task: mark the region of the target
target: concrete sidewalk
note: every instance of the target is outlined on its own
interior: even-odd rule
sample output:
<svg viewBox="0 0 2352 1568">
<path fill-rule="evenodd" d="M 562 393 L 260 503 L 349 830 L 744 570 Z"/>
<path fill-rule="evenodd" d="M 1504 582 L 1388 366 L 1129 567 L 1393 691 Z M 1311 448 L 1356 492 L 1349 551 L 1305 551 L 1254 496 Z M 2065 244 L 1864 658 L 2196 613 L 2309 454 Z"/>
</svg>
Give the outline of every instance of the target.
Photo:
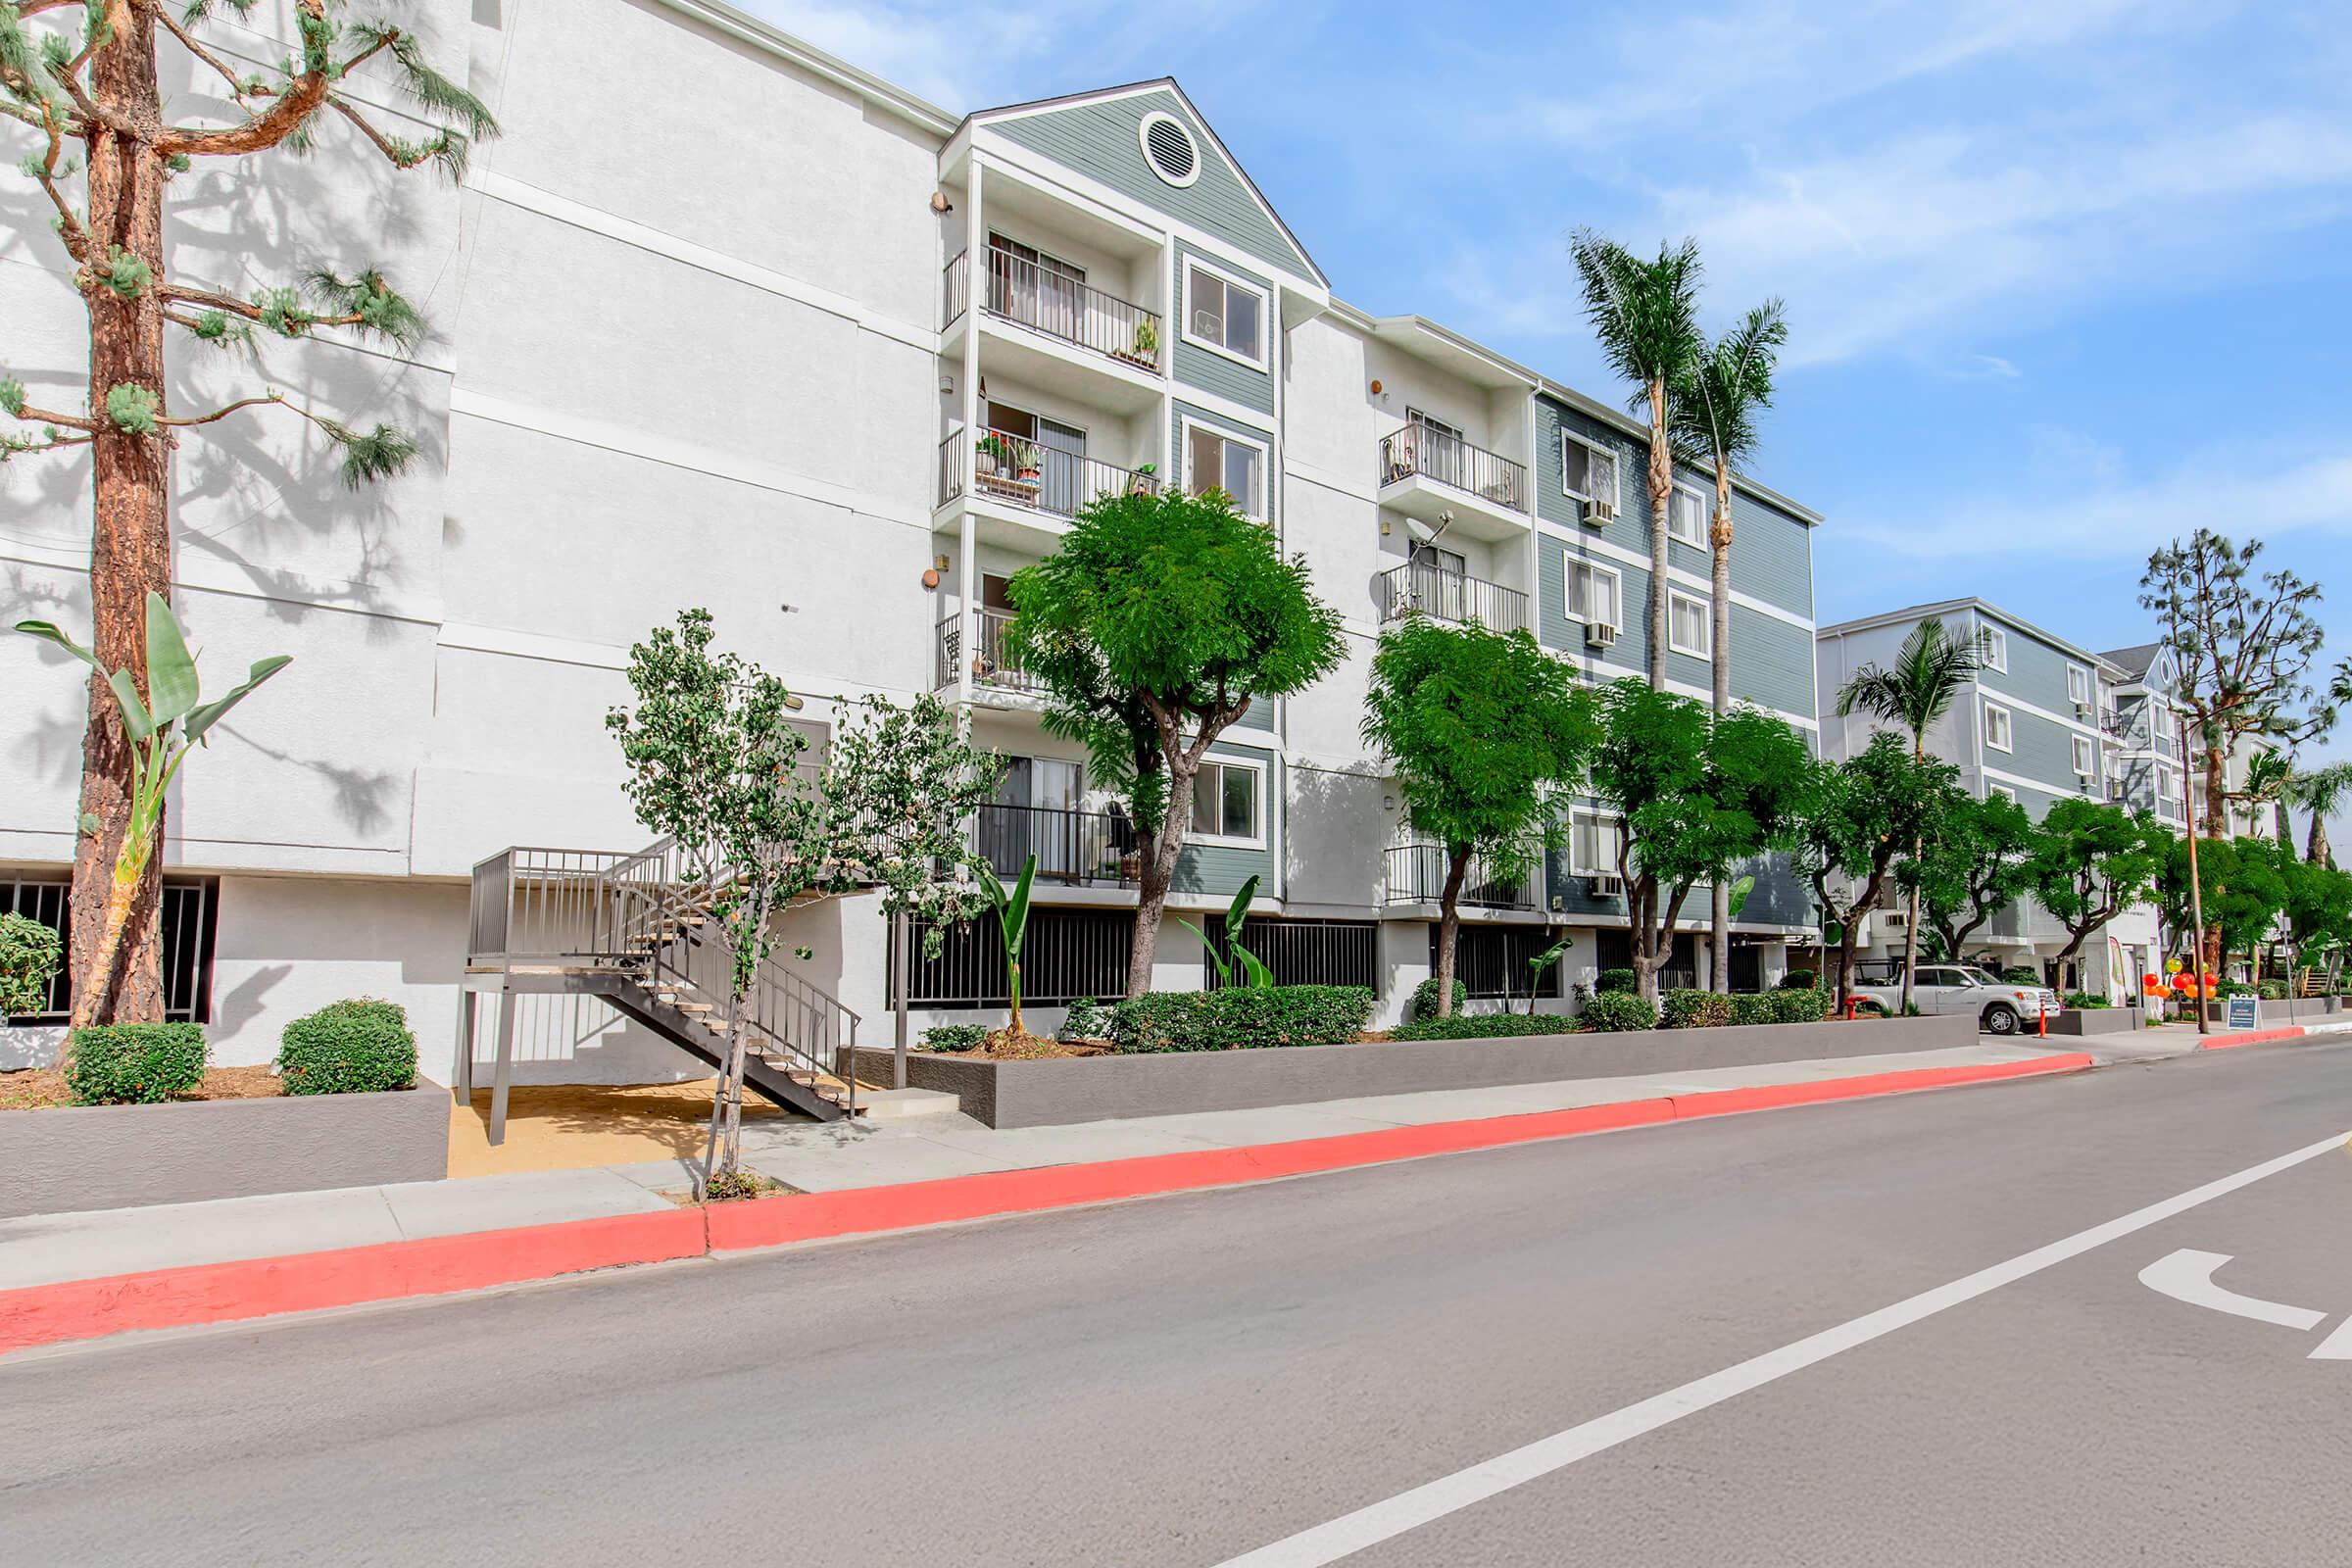
<svg viewBox="0 0 2352 1568">
<path fill-rule="evenodd" d="M 2085 1045 L 2099 1062 L 2191 1053 L 2197 1041 L 2184 1031 L 2167 1041 L 2026 1041 L 1879 1055 L 1345 1101 L 998 1132 L 958 1113 L 907 1123 L 755 1123 L 744 1128 L 746 1160 L 760 1172 L 805 1193 L 838 1193 L 985 1174 L 1281 1144 L 1358 1133 L 1656 1100 L 1672 1096 L 1827 1082 L 1885 1073 L 2011 1064 Z M 577 1170 L 534 1172 L 0 1220 L 0 1291 L 178 1268 L 671 1210 L 692 1185 L 696 1163 L 679 1160 Z"/>
</svg>

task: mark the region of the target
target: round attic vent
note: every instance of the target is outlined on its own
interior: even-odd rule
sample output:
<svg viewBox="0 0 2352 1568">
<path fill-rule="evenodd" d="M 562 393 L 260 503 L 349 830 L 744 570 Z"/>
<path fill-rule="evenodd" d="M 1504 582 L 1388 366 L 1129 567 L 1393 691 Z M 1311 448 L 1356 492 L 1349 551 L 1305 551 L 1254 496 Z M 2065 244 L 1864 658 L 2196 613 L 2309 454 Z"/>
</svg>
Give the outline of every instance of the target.
<svg viewBox="0 0 2352 1568">
<path fill-rule="evenodd" d="M 1158 176 L 1173 187 L 1188 187 L 1194 183 L 1200 172 L 1200 160 L 1197 145 L 1188 127 L 1173 116 L 1156 112 L 1144 117 L 1139 126 L 1139 139 L 1145 156 Z"/>
</svg>

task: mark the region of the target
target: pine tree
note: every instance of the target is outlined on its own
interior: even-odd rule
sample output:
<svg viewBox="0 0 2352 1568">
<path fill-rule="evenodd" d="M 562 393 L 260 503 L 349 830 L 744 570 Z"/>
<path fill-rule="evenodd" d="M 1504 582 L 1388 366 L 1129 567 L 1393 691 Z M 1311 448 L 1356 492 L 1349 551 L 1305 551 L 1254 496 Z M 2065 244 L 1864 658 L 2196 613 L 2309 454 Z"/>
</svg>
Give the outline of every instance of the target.
<svg viewBox="0 0 2352 1568">
<path fill-rule="evenodd" d="M 0 117 L 30 136 L 19 170 L 55 211 L 50 226 L 74 267 L 70 280 L 87 312 L 89 382 L 85 412 L 35 407 L 23 382 L 0 368 L 1 460 L 88 446 L 95 475 L 91 582 L 95 654 L 106 667 L 126 670 L 147 695 L 145 597 L 171 594 L 172 456 L 182 432 L 257 407 L 282 409 L 307 421 L 338 452 L 343 478 L 355 488 L 399 473 L 416 456 L 414 437 L 386 423 L 357 429 L 268 386 L 207 411 L 177 415 L 167 404 L 168 334 L 178 331 L 206 352 L 235 351 L 263 334 L 297 340 L 329 328 L 408 349 L 425 330 L 419 313 L 377 270 L 318 270 L 240 298 L 175 273 L 165 251 L 164 219 L 170 183 L 205 159 L 233 159 L 277 148 L 299 155 L 331 129 L 358 137 L 399 171 L 430 165 L 452 180 L 462 176 L 470 144 L 497 131 L 477 98 L 429 65 L 415 34 L 388 22 L 356 18 L 343 0 L 290 0 L 299 53 L 272 71 L 243 71 L 204 39 L 220 13 L 242 22 L 255 0 L 0 0 Z M 91 973 L 114 867 L 132 813 L 132 759 L 109 691 L 92 681 L 85 724 L 72 913 L 74 1023 L 161 1020 L 163 1004 L 157 925 L 163 855 L 152 856 L 110 975 Z M 159 51 L 170 46 L 220 80 L 221 124 L 171 122 L 160 84 Z M 384 74 L 436 130 L 418 141 L 387 134 L 370 122 L 347 86 L 361 68 Z"/>
</svg>

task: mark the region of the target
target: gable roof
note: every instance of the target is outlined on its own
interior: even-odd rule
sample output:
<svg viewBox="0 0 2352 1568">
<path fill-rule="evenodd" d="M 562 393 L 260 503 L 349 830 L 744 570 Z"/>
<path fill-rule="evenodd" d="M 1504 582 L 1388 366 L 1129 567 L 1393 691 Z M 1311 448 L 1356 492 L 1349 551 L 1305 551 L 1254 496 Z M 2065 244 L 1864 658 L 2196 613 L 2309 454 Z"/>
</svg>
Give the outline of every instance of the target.
<svg viewBox="0 0 2352 1568">
<path fill-rule="evenodd" d="M 981 125 L 1012 134 L 1021 123 L 1097 109 L 1107 109 L 1127 101 L 1157 96 L 1162 100 L 1150 107 L 1159 112 L 1177 112 L 1203 146 L 1232 176 L 1234 185 L 1264 230 L 1262 236 L 1244 232 L 1227 235 L 1271 265 L 1279 266 L 1327 292 L 1330 281 L 1267 198 L 1172 75 L 1149 80 L 976 111 L 965 117 L 956 133 Z M 1179 205 L 1174 188 L 1155 188 L 1156 182 L 1128 193 L 1174 216 L 1191 217 L 1194 201 Z M 1131 134 L 1119 135 L 1121 159 L 1131 152 L 1135 167 L 1148 170 Z"/>
</svg>

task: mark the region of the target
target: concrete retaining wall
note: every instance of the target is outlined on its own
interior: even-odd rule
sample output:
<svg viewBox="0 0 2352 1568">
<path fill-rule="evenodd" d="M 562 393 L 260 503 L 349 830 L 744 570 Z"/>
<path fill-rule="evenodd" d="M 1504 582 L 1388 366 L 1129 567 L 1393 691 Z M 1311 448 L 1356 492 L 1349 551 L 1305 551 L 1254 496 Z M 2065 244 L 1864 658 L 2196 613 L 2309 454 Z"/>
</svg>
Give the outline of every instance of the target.
<svg viewBox="0 0 2352 1568">
<path fill-rule="evenodd" d="M 0 1112 L 0 1218 L 443 1178 L 446 1174 L 451 1100 L 447 1091 L 427 1086 L 409 1091 Z"/>
<path fill-rule="evenodd" d="M 2051 1036 L 2097 1036 L 2132 1032 L 2141 1026 L 2143 1014 L 2138 1009 L 2122 1007 L 2070 1009 L 2050 1020 L 2048 1027 Z"/>
<path fill-rule="evenodd" d="M 1863 1021 L 1345 1045 L 1015 1061 L 914 1053 L 908 1055 L 908 1084 L 958 1094 L 963 1111 L 992 1127 L 1010 1128 L 1321 1102 L 1357 1097 L 1584 1079 L 1937 1049 L 1977 1043 L 1976 1019 L 1957 1015 Z M 888 1082 L 890 1052 L 859 1049 L 858 1075 L 869 1082 Z"/>
</svg>

